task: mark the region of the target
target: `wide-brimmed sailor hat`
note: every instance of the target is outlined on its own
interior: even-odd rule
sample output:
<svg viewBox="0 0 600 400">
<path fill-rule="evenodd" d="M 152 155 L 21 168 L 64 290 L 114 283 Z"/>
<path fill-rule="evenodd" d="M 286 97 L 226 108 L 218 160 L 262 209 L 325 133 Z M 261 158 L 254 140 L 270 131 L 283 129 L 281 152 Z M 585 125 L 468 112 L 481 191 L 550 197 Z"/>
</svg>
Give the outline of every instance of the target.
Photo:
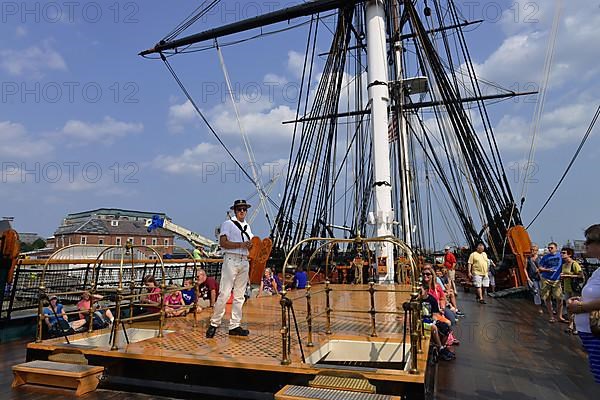
<svg viewBox="0 0 600 400">
<path fill-rule="evenodd" d="M 243 200 L 239 199 L 241 200 L 235 200 L 233 204 L 230 208 L 232 210 L 234 210 L 239 207 L 245 207 L 249 208 L 252 206 L 245 201 L 247 200 Z"/>
</svg>

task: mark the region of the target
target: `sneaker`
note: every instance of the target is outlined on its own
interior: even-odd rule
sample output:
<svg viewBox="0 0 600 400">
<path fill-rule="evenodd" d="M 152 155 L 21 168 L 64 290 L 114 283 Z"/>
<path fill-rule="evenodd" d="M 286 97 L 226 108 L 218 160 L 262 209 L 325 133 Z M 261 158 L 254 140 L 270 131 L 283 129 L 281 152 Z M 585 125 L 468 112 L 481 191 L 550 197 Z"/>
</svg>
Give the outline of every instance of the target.
<svg viewBox="0 0 600 400">
<path fill-rule="evenodd" d="M 210 325 L 206 333 L 206 338 L 212 338 L 214 337 L 216 333 L 217 327 Z"/>
<path fill-rule="evenodd" d="M 457 310 L 456 315 L 458 317 L 465 317 L 465 314 L 462 312 Z"/>
<path fill-rule="evenodd" d="M 239 326 L 237 327 L 229 330 L 229 335 L 232 336 L 248 336 L 250 331 Z"/>
<path fill-rule="evenodd" d="M 441 358 L 446 361 L 455 359 L 456 358 L 455 354 L 448 349 L 447 348 L 443 348 L 439 350 L 440 358 Z"/>
</svg>

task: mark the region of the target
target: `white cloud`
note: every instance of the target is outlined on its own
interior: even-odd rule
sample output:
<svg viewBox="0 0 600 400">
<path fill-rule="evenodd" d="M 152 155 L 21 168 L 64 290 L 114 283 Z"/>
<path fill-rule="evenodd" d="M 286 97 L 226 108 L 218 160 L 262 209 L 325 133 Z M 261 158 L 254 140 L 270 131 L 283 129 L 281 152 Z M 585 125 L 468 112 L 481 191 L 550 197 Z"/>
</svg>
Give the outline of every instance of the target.
<svg viewBox="0 0 600 400">
<path fill-rule="evenodd" d="M 44 71 L 50 70 L 59 71 L 66 71 L 67 67 L 66 63 L 62 56 L 57 51 L 53 49 L 48 41 L 39 46 L 32 46 L 25 49 L 18 50 L 8 49 L 0 50 L 0 68 L 10 75 L 17 76 L 23 76 L 38 77 L 42 76 Z"/>
<path fill-rule="evenodd" d="M 182 104 L 175 104 L 169 107 L 167 126 L 170 133 L 180 133 L 184 130 L 186 125 L 193 123 L 198 121 L 198 116 L 191 102 L 189 100 Z"/>
<path fill-rule="evenodd" d="M 304 65 L 304 55 L 292 50 L 288 52 L 287 67 L 288 71 L 292 73 L 294 77 L 299 78 L 303 75 Z"/>
<path fill-rule="evenodd" d="M 28 158 L 41 157 L 48 154 L 53 151 L 53 146 L 44 139 L 33 137 L 22 124 L 16 123 L 9 121 L 0 121 L 0 143 L 3 143 L 0 147 L 0 155 L 9 161 L 11 157 L 20 160 L 24 158 Z"/>
<path fill-rule="evenodd" d="M 225 159 L 226 155 L 223 149 L 219 146 L 209 143 L 204 142 L 199 144 L 193 148 L 184 150 L 181 154 L 173 156 L 167 155 L 159 155 L 153 160 L 153 165 L 157 168 L 173 174 L 204 173 L 208 173 L 214 169 L 218 170 Z"/>
<path fill-rule="evenodd" d="M 536 149 L 540 150 L 553 149 L 571 141 L 577 141 L 581 139 L 586 131 L 597 104 L 581 100 L 574 104 L 565 105 L 546 112 L 542 118 L 541 127 L 536 138 Z M 504 115 L 495 128 L 495 134 L 500 148 L 505 151 L 528 151 L 531 145 L 530 121 L 520 116 Z"/>
<path fill-rule="evenodd" d="M 263 81 L 266 83 L 271 84 L 284 85 L 288 83 L 288 81 L 285 77 L 278 75 L 274 73 L 267 73 L 264 78 Z"/>
<path fill-rule="evenodd" d="M 107 144 L 111 144 L 117 139 L 130 134 L 134 134 L 142 132 L 144 128 L 142 123 L 131 123 L 118 121 L 111 117 L 106 116 L 100 123 L 93 123 L 76 120 L 71 120 L 67 121 L 58 136 L 79 142 L 75 144 L 85 144 L 95 142 L 101 142 Z"/>
<path fill-rule="evenodd" d="M 18 38 L 26 36 L 28 32 L 26 28 L 22 26 L 18 26 L 15 31 L 15 36 Z"/>
</svg>

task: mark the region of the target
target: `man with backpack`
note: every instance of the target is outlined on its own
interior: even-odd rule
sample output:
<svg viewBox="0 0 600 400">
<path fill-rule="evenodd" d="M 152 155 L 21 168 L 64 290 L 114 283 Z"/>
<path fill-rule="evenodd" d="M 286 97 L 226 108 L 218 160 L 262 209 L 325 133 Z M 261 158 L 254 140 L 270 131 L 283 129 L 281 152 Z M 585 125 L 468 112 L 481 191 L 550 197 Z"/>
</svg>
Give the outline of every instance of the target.
<svg viewBox="0 0 600 400">
<path fill-rule="evenodd" d="M 249 225 L 245 220 L 248 208 L 252 207 L 244 200 L 235 200 L 230 209 L 234 211 L 235 216 L 227 220 L 221 225 L 219 243 L 223 253 L 223 263 L 219 288 L 219 294 L 215 304 L 209 327 L 206 333 L 206 338 L 213 338 L 224 316 L 226 304 L 233 289 L 233 299 L 231 317 L 229 327 L 229 336 L 249 336 L 249 330 L 242 328 L 240 324 L 242 317 L 242 308 L 245 298 L 244 296 L 249 278 L 249 264 L 248 255 L 253 235 Z"/>
</svg>

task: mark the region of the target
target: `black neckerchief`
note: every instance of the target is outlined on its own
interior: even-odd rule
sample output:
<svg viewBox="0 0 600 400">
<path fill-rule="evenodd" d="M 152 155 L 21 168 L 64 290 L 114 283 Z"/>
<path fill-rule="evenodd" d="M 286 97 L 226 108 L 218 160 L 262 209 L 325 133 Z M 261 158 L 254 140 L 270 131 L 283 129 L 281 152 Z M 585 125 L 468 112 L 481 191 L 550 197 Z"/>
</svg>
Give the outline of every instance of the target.
<svg viewBox="0 0 600 400">
<path fill-rule="evenodd" d="M 242 241 L 244 240 L 244 234 L 247 238 L 249 242 L 250 239 L 249 235 L 246 231 L 249 225 L 247 223 L 246 225 L 242 227 L 241 223 L 239 221 L 232 219 L 231 220 L 237 227 L 239 229 L 241 233 Z"/>
</svg>

